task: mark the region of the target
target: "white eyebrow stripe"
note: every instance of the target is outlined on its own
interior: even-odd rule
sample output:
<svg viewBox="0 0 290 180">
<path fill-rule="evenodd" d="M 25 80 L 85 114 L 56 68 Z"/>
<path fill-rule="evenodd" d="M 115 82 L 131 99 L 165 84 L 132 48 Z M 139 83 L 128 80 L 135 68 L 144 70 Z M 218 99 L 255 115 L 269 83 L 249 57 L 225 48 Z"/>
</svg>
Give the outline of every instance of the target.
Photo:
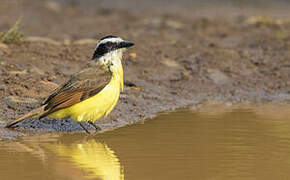
<svg viewBox="0 0 290 180">
<path fill-rule="evenodd" d="M 109 42 L 113 42 L 113 43 L 125 41 L 120 38 L 107 38 L 102 40 L 97 44 L 103 44 Z"/>
</svg>

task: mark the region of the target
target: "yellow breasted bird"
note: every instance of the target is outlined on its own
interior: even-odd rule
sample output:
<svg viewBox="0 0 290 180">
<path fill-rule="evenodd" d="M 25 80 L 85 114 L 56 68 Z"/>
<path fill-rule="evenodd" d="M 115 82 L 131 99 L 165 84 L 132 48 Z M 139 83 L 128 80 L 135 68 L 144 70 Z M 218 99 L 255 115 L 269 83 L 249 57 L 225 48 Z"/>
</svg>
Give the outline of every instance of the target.
<svg viewBox="0 0 290 180">
<path fill-rule="evenodd" d="M 101 129 L 93 123 L 103 116 L 107 116 L 112 110 L 118 101 L 120 93 L 123 89 L 123 79 L 122 56 L 124 51 L 135 44 L 131 42 L 125 41 L 119 37 L 111 36 L 112 35 L 101 38 L 97 45 L 91 61 L 87 64 L 85 68 L 79 72 L 72 75 L 69 80 L 58 88 L 42 103 L 41 107 L 33 110 L 14 121 L 7 124 L 6 127 L 11 128 L 16 124 L 28 118 L 40 118 L 46 117 L 53 118 L 62 118 L 69 117 L 73 120 L 79 122 L 80 126 L 88 133 L 90 132 L 83 126 L 82 122 L 87 122 L 94 126 L 97 130 Z"/>
</svg>

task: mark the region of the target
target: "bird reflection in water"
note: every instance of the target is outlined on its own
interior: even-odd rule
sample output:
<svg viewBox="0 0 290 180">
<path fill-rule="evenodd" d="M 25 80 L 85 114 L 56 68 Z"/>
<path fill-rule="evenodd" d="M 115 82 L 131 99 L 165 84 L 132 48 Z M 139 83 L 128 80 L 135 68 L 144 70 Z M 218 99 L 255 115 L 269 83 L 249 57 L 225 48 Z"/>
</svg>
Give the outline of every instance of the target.
<svg viewBox="0 0 290 180">
<path fill-rule="evenodd" d="M 2 145 L 2 150 L 0 154 L 8 159 L 2 159 L 2 161 L 13 162 L 13 168 L 18 170 L 17 173 L 10 173 L 10 171 L 2 171 L 2 175 L 8 179 L 18 179 L 24 175 L 25 175 L 31 179 L 39 179 L 38 174 L 42 174 L 42 179 L 64 179 L 77 180 L 81 179 L 116 180 L 124 180 L 124 170 L 113 150 L 109 148 L 107 144 L 96 141 L 94 137 L 86 137 L 75 135 L 76 136 L 64 135 L 59 136 L 57 135 L 42 135 L 40 136 L 25 137 L 22 141 L 13 142 L 13 141 L 0 144 L 0 148 Z M 29 160 L 29 166 L 23 166 L 22 160 Z M 44 167 L 52 167 L 50 168 L 42 168 Z M 30 173 L 33 169 L 34 173 Z M 10 153 L 12 152 L 18 152 L 16 153 Z"/>
<path fill-rule="evenodd" d="M 96 141 L 94 139 L 90 139 L 90 140 L 72 144 L 71 145 L 61 144 L 57 144 L 51 149 L 56 152 L 59 156 L 64 157 L 72 162 L 77 166 L 86 172 L 88 178 L 94 178 L 105 180 L 123 180 L 124 178 L 123 168 L 120 164 L 118 157 L 115 155 L 114 151 L 110 149 L 107 145 Z"/>
</svg>

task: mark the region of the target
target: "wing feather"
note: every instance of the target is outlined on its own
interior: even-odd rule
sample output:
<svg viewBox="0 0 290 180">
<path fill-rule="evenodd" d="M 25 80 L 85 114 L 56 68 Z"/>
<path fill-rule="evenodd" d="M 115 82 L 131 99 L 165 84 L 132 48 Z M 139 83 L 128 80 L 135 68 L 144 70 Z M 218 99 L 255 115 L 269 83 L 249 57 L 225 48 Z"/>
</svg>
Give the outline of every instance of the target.
<svg viewBox="0 0 290 180">
<path fill-rule="evenodd" d="M 95 63 L 91 64 L 83 70 L 71 76 L 69 80 L 58 88 L 44 101 L 43 105 L 45 105 L 45 110 L 48 111 L 39 118 L 44 117 L 49 114 L 57 111 L 61 109 L 66 108 L 85 100 L 95 95 L 99 92 L 110 82 L 112 75 L 108 68 L 102 65 Z"/>
</svg>

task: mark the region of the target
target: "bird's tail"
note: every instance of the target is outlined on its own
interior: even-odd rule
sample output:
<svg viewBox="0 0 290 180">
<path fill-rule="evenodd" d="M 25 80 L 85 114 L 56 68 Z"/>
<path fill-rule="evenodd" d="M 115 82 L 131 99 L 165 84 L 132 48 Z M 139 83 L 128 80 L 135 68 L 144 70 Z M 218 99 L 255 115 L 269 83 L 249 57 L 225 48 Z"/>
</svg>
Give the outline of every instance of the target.
<svg viewBox="0 0 290 180">
<path fill-rule="evenodd" d="M 11 128 L 16 124 L 28 118 L 35 117 L 39 117 L 43 114 L 45 113 L 44 107 L 46 106 L 42 106 L 38 108 L 31 111 L 17 119 L 9 123 L 4 127 L 9 128 Z"/>
</svg>

